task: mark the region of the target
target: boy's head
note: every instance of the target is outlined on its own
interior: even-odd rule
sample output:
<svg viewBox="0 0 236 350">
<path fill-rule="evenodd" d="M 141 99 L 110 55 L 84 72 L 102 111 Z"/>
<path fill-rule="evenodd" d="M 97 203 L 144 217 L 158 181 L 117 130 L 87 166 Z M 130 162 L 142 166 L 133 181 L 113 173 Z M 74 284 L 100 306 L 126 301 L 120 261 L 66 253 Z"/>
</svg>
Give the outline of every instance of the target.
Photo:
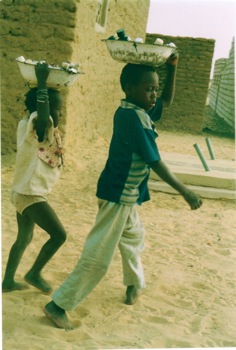
<svg viewBox="0 0 236 350">
<path fill-rule="evenodd" d="M 142 65 L 134 64 L 127 64 L 123 69 L 120 77 L 120 81 L 122 89 L 125 93 L 127 101 L 135 104 L 143 109 L 148 110 L 152 109 L 155 105 L 156 100 L 157 96 L 157 92 L 159 88 L 159 78 L 156 71 L 155 67 L 151 66 Z"/>
<path fill-rule="evenodd" d="M 58 90 L 50 89 L 49 87 L 48 92 L 50 110 L 50 114 L 54 121 L 54 122 L 58 121 L 59 116 L 62 103 L 61 95 L 59 91 Z M 26 108 L 30 113 L 30 114 L 37 110 L 37 87 L 30 89 L 25 96 L 26 96 L 25 103 Z"/>
</svg>

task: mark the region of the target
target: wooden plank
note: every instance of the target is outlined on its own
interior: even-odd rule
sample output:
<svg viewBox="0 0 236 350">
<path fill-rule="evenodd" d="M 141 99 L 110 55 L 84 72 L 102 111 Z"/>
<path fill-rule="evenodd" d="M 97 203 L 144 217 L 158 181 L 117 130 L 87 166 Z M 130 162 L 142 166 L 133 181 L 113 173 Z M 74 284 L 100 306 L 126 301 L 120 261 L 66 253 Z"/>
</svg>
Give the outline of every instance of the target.
<svg viewBox="0 0 236 350">
<path fill-rule="evenodd" d="M 235 190 L 231 190 L 215 188 L 210 187 L 198 186 L 189 185 L 187 186 L 197 194 L 204 198 L 219 199 L 236 200 L 236 192 Z M 173 194 L 179 194 L 178 192 L 174 190 L 171 186 L 162 181 L 155 181 L 149 180 L 149 189 L 155 191 L 168 193 Z"/>
<path fill-rule="evenodd" d="M 205 171 L 198 156 L 194 156 L 186 155 L 175 153 L 169 153 L 162 152 L 161 156 L 163 160 L 174 174 L 184 183 L 187 185 L 200 186 L 218 189 L 223 189 L 228 190 L 235 191 L 236 187 L 236 169 L 234 160 L 227 160 L 217 159 L 215 160 L 207 159 L 206 154 L 205 156 L 208 166 L 209 164 L 210 171 Z M 160 180 L 160 178 L 151 170 L 150 179 L 153 180 Z"/>
</svg>

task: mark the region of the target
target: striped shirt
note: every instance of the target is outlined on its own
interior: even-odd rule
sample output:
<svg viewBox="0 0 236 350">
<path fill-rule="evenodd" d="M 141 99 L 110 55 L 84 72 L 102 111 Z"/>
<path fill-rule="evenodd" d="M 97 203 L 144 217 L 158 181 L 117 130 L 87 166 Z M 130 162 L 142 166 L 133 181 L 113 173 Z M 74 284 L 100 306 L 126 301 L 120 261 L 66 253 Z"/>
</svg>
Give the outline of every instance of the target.
<svg viewBox="0 0 236 350">
<path fill-rule="evenodd" d="M 114 118 L 114 122 L 113 133 L 110 145 L 108 158 L 105 167 L 100 176 L 97 187 L 96 197 L 109 201 L 126 205 L 132 205 L 136 203 L 140 204 L 150 199 L 147 183 L 150 171 L 149 163 L 160 160 L 160 156 L 158 150 L 155 140 L 157 136 L 154 124 L 150 116 L 141 108 L 122 99 L 121 104 L 115 113 Z M 158 98 L 155 110 L 155 120 L 160 119 L 162 111 L 162 99 Z"/>
</svg>

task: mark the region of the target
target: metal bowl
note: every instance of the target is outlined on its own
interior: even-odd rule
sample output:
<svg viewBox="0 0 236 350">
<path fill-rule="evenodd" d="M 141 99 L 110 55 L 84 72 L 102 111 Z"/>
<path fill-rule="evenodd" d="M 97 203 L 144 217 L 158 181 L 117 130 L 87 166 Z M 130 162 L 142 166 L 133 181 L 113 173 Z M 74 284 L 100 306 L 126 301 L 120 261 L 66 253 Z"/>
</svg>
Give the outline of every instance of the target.
<svg viewBox="0 0 236 350">
<path fill-rule="evenodd" d="M 130 41 L 112 40 L 107 39 L 103 40 L 106 44 L 110 54 L 112 58 L 120 62 L 124 62 L 128 63 L 148 65 L 156 66 L 160 66 L 164 64 L 171 55 L 173 53 L 176 51 L 176 47 L 165 45 L 138 43 L 134 41 Z"/>
<path fill-rule="evenodd" d="M 53 88 L 58 88 L 70 86 L 75 82 L 82 73 L 78 71 L 75 72 L 77 73 L 73 73 L 73 71 L 69 71 L 61 67 L 55 66 L 50 66 L 49 64 L 49 75 L 47 81 L 47 86 Z M 17 58 L 16 59 L 17 63 L 20 70 L 20 72 L 23 78 L 28 82 L 31 87 L 36 86 L 37 86 L 37 80 L 35 72 L 35 67 L 37 63 L 37 61 L 35 61 L 27 62 L 27 60 L 23 61 L 21 61 L 21 57 Z"/>
</svg>

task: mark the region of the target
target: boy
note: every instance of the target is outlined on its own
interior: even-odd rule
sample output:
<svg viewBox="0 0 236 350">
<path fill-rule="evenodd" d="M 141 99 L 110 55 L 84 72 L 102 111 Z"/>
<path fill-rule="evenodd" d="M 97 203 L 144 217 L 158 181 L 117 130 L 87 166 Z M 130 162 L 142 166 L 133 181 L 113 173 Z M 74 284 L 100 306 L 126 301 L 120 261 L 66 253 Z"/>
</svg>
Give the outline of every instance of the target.
<svg viewBox="0 0 236 350">
<path fill-rule="evenodd" d="M 192 209 L 198 209 L 202 204 L 201 200 L 172 174 L 160 158 L 155 140 L 156 134 L 152 119 L 157 120 L 161 117 L 162 107 L 170 105 L 173 99 L 177 59 L 176 56 L 167 63 L 167 80 L 161 97 L 157 100 L 157 93 L 159 86 L 159 81 L 155 68 L 141 65 L 128 64 L 123 68 L 120 79 L 121 86 L 126 96 L 117 110 L 114 117 L 114 128 L 109 151 L 108 159 L 104 169 L 98 181 L 97 192 L 99 210 L 97 215 L 95 224 L 88 236 L 80 259 L 75 268 L 62 285 L 52 295 L 53 300 L 45 306 L 44 312 L 59 328 L 74 329 L 65 312 L 75 308 L 95 287 L 103 277 L 111 263 L 115 251 L 118 245 L 122 257 L 124 284 L 127 288 L 125 304 L 133 305 L 145 285 L 145 281 L 140 256 L 144 243 L 144 230 L 136 210 L 136 204 L 149 200 L 149 196 L 147 184 L 150 167 L 166 182 L 178 191 L 184 198 Z"/>
</svg>

